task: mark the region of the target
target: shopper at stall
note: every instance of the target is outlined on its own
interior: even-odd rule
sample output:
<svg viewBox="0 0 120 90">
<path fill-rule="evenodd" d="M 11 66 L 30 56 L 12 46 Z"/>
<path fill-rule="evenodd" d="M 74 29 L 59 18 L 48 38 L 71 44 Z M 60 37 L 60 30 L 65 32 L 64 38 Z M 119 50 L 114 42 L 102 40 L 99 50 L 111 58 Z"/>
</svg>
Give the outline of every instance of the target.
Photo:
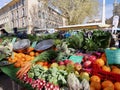
<svg viewBox="0 0 120 90">
<path fill-rule="evenodd" d="M 26 31 L 20 32 L 19 33 L 16 27 L 14 28 L 13 29 L 14 33 L 18 38 L 22 39 L 27 38 L 27 34 Z"/>
<path fill-rule="evenodd" d="M 1 29 L 0 31 L 2 36 L 8 36 L 8 32 L 4 29 Z"/>
<path fill-rule="evenodd" d="M 120 49 L 120 33 L 118 33 L 118 42 L 119 42 L 118 46 Z"/>
</svg>

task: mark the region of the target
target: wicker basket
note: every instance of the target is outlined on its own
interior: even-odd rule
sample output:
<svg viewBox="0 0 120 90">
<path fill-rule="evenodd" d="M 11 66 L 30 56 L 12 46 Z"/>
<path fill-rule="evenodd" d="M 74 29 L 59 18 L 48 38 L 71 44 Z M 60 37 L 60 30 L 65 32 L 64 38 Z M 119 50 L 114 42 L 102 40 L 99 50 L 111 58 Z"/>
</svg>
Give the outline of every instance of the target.
<svg viewBox="0 0 120 90">
<path fill-rule="evenodd" d="M 106 49 L 105 51 L 107 59 L 107 63 L 110 64 L 120 64 L 120 49 L 113 50 L 109 49 Z"/>
</svg>

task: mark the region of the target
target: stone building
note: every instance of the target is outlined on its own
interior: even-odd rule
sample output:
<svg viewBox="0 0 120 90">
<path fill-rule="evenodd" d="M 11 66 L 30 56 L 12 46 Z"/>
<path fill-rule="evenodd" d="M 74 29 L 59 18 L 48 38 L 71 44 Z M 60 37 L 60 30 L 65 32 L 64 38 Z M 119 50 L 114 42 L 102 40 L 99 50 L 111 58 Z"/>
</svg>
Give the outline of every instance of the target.
<svg viewBox="0 0 120 90">
<path fill-rule="evenodd" d="M 113 16 L 116 15 L 120 16 L 120 3 L 116 0 L 114 0 L 113 9 Z"/>
<path fill-rule="evenodd" d="M 65 17 L 63 17 L 59 9 L 55 8 L 54 6 L 50 4 L 50 2 L 48 3 L 47 4 L 45 0 L 13 0 L 7 4 L 0 9 L 0 26 L 7 27 L 11 30 L 15 27 L 19 28 L 20 29 L 27 29 L 27 32 L 30 33 L 33 28 L 45 29 L 52 28 L 56 28 L 56 27 L 65 25 L 65 21 L 66 21 Z"/>
</svg>

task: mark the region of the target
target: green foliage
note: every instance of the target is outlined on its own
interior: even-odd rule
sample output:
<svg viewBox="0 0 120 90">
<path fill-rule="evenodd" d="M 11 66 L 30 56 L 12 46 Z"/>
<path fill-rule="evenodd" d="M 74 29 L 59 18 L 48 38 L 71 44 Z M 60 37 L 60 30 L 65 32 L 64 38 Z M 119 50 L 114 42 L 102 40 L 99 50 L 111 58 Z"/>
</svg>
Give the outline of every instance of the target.
<svg viewBox="0 0 120 90">
<path fill-rule="evenodd" d="M 111 37 L 111 33 L 106 31 L 98 30 L 99 31 L 94 31 L 93 34 L 92 39 L 93 37 L 93 41 L 97 44 L 99 48 L 105 48 L 109 47 L 109 42 Z"/>
<path fill-rule="evenodd" d="M 111 37 L 111 33 L 106 31 L 98 30 L 94 31 L 93 30 L 93 34 L 90 38 L 86 38 L 85 40 L 85 44 L 84 49 L 87 51 L 93 51 L 97 50 L 101 48 L 104 49 L 108 47 L 109 47 L 109 42 Z"/>
<path fill-rule="evenodd" d="M 34 65 L 36 66 L 31 66 L 33 67 L 29 70 L 28 75 L 30 77 L 36 79 L 38 78 L 46 80 L 48 82 L 50 82 L 56 85 L 62 86 L 66 85 L 67 81 L 66 83 L 67 74 L 68 74 L 66 71 L 62 70 L 58 70 L 58 69 L 54 67 L 50 68 L 47 70 L 45 70 L 42 66 L 38 65 Z"/>
<path fill-rule="evenodd" d="M 32 62 L 34 63 L 38 61 L 48 61 L 49 62 L 57 57 L 57 52 L 53 50 L 48 50 L 46 51 L 45 51 L 40 54 L 36 57 L 35 58 Z"/>
<path fill-rule="evenodd" d="M 40 39 L 40 37 L 36 35 L 32 35 L 30 34 L 28 36 L 27 34 L 27 38 L 32 42 L 41 40 Z"/>
<path fill-rule="evenodd" d="M 98 49 L 98 47 L 96 43 L 94 42 L 92 38 L 86 38 L 85 41 L 85 46 L 83 48 L 87 51 L 94 51 Z"/>
<path fill-rule="evenodd" d="M 77 33 L 79 34 L 73 35 L 67 39 L 68 45 L 68 47 L 76 49 L 81 49 L 83 47 L 84 43 L 84 36 L 82 32 Z"/>
</svg>

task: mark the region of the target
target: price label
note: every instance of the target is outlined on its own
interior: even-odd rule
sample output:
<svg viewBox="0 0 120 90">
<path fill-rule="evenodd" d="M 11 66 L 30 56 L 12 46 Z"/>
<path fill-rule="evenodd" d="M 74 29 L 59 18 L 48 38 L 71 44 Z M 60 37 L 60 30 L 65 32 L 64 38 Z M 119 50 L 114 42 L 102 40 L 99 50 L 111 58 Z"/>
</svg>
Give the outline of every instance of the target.
<svg viewBox="0 0 120 90">
<path fill-rule="evenodd" d="M 81 63 L 81 62 L 83 58 L 83 56 L 77 56 L 74 55 L 70 56 L 69 60 L 71 60 L 76 63 Z"/>
</svg>

